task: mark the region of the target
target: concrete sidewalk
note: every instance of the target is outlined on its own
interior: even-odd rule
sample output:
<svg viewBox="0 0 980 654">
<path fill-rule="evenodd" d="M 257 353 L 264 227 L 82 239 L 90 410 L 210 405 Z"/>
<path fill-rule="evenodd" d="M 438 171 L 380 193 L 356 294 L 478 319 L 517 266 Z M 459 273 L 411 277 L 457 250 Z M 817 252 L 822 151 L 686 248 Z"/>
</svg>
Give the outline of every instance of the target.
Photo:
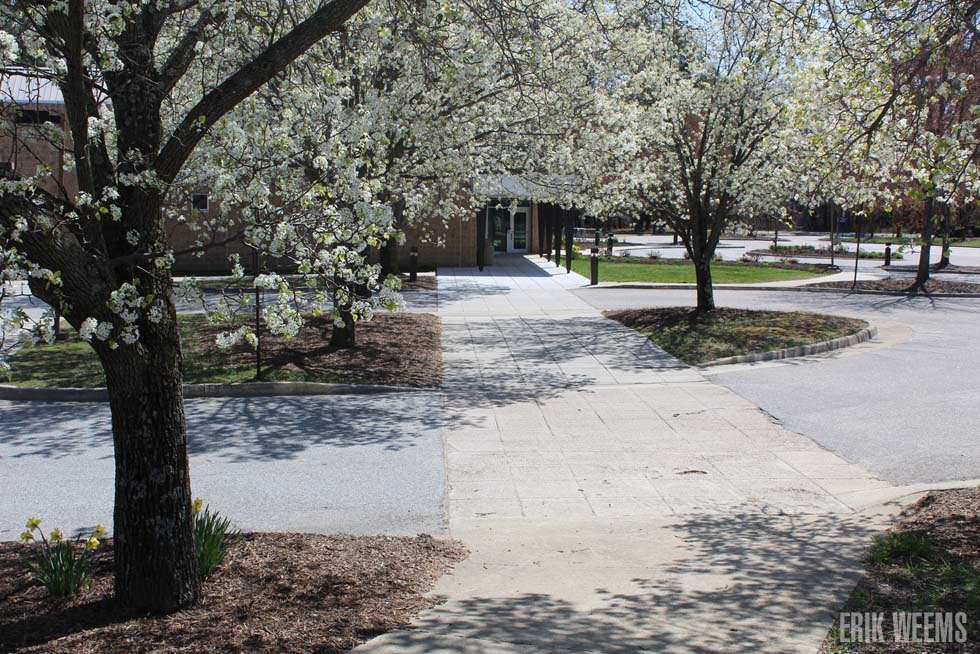
<svg viewBox="0 0 980 654">
<path fill-rule="evenodd" d="M 355 650 L 369 653 L 722 652 L 815 652 L 831 620 L 860 574 L 859 558 L 871 535 L 881 528 L 896 507 L 879 503 L 895 489 L 805 438 L 782 429 L 754 405 L 665 354 L 640 335 L 608 319 L 566 290 L 586 281 L 533 258 L 502 258 L 482 273 L 464 270 L 441 273 L 438 309 L 444 321 L 445 421 L 450 533 L 467 544 L 473 554 L 435 589 L 447 602 L 423 614 L 412 628 L 387 634 Z"/>
</svg>

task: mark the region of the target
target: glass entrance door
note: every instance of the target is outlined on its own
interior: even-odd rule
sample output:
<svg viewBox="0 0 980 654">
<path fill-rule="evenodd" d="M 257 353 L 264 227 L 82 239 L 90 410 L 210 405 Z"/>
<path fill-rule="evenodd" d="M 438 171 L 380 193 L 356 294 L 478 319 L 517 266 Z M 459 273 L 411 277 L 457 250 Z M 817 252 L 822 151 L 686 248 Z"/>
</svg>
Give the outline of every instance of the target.
<svg viewBox="0 0 980 654">
<path fill-rule="evenodd" d="M 529 213 L 528 208 L 519 208 L 513 214 L 511 218 L 511 232 L 512 236 L 510 246 L 507 251 L 517 253 L 526 253 L 528 250 L 528 235 Z"/>
<path fill-rule="evenodd" d="M 492 244 L 494 252 L 507 253 L 528 253 L 528 236 L 530 221 L 530 206 L 519 206 L 513 209 L 501 205 L 487 207 L 487 217 L 486 236 Z"/>
<path fill-rule="evenodd" d="M 503 253 L 508 252 L 509 247 L 511 218 L 509 209 L 503 208 L 494 208 L 492 207 L 488 209 L 489 215 L 488 226 L 493 245 L 494 252 L 499 252 Z"/>
</svg>

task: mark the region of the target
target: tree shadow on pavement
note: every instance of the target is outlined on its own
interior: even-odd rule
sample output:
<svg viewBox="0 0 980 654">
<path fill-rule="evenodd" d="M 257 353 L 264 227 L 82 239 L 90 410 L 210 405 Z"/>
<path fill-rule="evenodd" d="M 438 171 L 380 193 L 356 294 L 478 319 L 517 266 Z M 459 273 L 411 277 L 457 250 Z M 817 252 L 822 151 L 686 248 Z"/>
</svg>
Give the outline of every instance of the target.
<svg viewBox="0 0 980 654">
<path fill-rule="evenodd" d="M 860 516 L 796 516 L 755 514 L 751 515 L 690 515 L 664 526 L 678 540 L 679 557 L 660 568 L 632 577 L 629 592 L 599 588 L 581 593 L 580 603 L 539 592 L 520 593 L 507 597 L 481 597 L 449 602 L 423 615 L 414 629 L 397 633 L 375 651 L 419 653 L 438 650 L 443 638 L 452 638 L 454 653 L 483 652 L 488 641 L 518 646 L 500 652 L 599 652 L 606 654 L 667 653 L 671 652 L 700 653 L 816 652 L 834 614 L 840 610 L 861 574 L 860 557 L 877 528 L 874 521 Z M 564 572 L 571 577 L 576 573 L 571 567 Z"/>
<path fill-rule="evenodd" d="M 335 447 L 382 446 L 385 450 L 396 451 L 413 447 L 419 438 L 428 437 L 441 425 L 441 394 L 429 392 L 414 393 L 254 398 L 219 398 L 185 401 L 189 453 L 232 461 L 261 461 L 294 459 L 311 447 Z M 10 458 L 37 456 L 56 458 L 80 455 L 104 447 L 108 458 L 112 456 L 111 416 L 106 403 L 37 403 L 23 402 L 4 407 L 0 419 L 0 446 Z"/>
</svg>

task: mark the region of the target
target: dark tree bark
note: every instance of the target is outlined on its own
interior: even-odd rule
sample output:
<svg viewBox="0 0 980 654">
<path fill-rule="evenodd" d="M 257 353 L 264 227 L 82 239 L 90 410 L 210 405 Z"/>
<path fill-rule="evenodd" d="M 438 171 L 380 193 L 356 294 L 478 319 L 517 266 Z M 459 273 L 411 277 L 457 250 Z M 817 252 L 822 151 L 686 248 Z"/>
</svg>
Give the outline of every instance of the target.
<svg viewBox="0 0 980 654">
<path fill-rule="evenodd" d="M 345 286 L 340 279 L 335 279 L 334 304 L 343 322 L 343 326 L 333 325 L 329 342 L 329 347 L 336 348 L 353 348 L 356 343 L 355 332 L 356 326 L 351 310 L 351 300 L 344 300 L 340 291 L 345 289 L 347 298 L 352 298 L 357 290 Z"/>
<path fill-rule="evenodd" d="M 356 346 L 355 325 L 352 314 L 348 311 L 341 310 L 340 315 L 344 322 L 344 327 L 333 325 L 329 342 L 329 347 L 342 349 L 345 348 L 352 348 Z"/>
<path fill-rule="evenodd" d="M 390 239 L 381 246 L 379 253 L 381 269 L 381 278 L 383 279 L 390 275 L 399 275 L 401 271 L 399 258 L 400 254 L 400 247 L 397 239 Z M 404 213 L 405 203 L 401 200 L 397 200 L 392 203 L 395 224 L 399 230 L 403 229 L 405 222 Z"/>
<path fill-rule="evenodd" d="M 381 279 L 385 278 L 389 275 L 400 275 L 400 264 L 399 260 L 400 248 L 396 240 L 392 239 L 385 242 L 381 247 L 379 251 L 381 270 Z"/>
<path fill-rule="evenodd" d="M 934 211 L 934 199 L 931 195 L 926 199 L 923 220 L 923 226 L 921 236 L 921 248 L 916 277 L 913 284 L 913 288 L 922 290 L 930 278 L 930 259 L 933 236 L 932 224 Z"/>
<path fill-rule="evenodd" d="M 156 342 L 146 348 L 132 348 L 100 353 L 106 376 L 111 408 L 115 451 L 114 563 L 116 600 L 125 605 L 159 613 L 193 605 L 200 598 L 200 582 L 194 541 L 187 445 L 182 397 L 181 356 L 175 340 L 176 314 L 172 312 L 167 325 L 156 333 L 149 333 L 143 328 L 142 338 Z"/>
<path fill-rule="evenodd" d="M 702 257 L 694 262 L 696 276 L 697 296 L 697 300 L 696 313 L 705 313 L 713 311 L 715 307 L 712 278 L 710 266 L 710 257 L 706 258 Z"/>
</svg>

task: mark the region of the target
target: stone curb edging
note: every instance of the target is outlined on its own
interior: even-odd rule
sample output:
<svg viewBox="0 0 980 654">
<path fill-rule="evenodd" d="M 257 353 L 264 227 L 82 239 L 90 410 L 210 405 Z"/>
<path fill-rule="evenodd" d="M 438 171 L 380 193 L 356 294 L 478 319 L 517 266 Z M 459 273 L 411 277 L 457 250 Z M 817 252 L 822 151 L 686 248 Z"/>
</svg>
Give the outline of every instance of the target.
<svg viewBox="0 0 980 654">
<path fill-rule="evenodd" d="M 783 259 L 831 259 L 830 254 L 815 253 L 817 254 L 779 254 L 766 250 L 746 251 L 745 256 L 750 256 L 767 257 Z M 834 259 L 845 260 L 852 263 L 856 257 L 847 255 L 852 251 L 846 253 L 835 253 Z M 861 257 L 860 261 L 884 261 L 884 256 L 880 257 Z M 900 261 L 904 261 L 906 259 L 896 259 L 893 254 L 893 259 Z M 861 251 L 866 252 L 866 250 Z"/>
<path fill-rule="evenodd" d="M 878 328 L 870 323 L 869 326 L 859 331 L 849 335 L 821 342 L 776 350 L 725 357 L 699 364 L 696 368 L 705 368 L 743 363 L 750 363 L 761 362 L 806 356 L 832 351 L 855 345 L 869 340 L 878 335 Z"/>
<path fill-rule="evenodd" d="M 417 392 L 438 389 L 376 385 L 338 384 L 309 382 L 256 382 L 252 383 L 221 383 L 187 384 L 183 386 L 184 399 L 202 398 L 235 397 L 310 396 L 315 395 L 370 395 L 391 393 Z M 108 394 L 106 388 L 71 388 L 19 386 L 0 384 L 0 400 L 55 402 L 108 402 Z"/>
<path fill-rule="evenodd" d="M 823 287 L 812 285 L 788 286 L 758 286 L 723 284 L 716 284 L 713 288 L 723 290 L 756 291 L 779 291 L 825 293 L 836 293 L 848 295 L 879 295 L 899 297 L 954 298 L 980 298 L 980 293 L 943 293 L 921 294 L 912 295 L 901 291 Z M 659 284 L 620 282 L 601 283 L 597 286 L 587 286 L 591 289 L 632 289 L 655 290 L 692 290 L 696 288 L 696 284 Z"/>
</svg>

